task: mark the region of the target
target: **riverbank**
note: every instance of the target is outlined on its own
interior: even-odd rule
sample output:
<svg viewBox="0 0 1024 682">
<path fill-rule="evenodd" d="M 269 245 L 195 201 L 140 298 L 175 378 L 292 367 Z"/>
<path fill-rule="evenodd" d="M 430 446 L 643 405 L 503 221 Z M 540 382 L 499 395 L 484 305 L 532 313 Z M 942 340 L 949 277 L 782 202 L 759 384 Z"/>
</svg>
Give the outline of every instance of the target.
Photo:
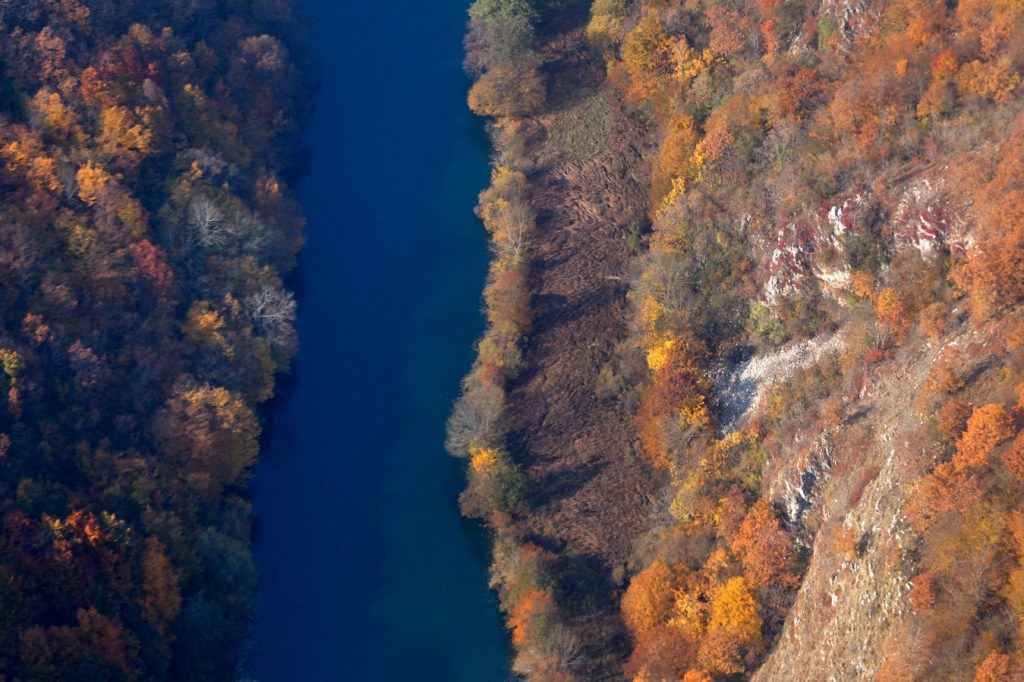
<svg viewBox="0 0 1024 682">
<path fill-rule="evenodd" d="M 482 196 L 481 213 L 490 219 L 495 256 L 486 297 L 491 328 L 481 345 L 476 370 L 467 378 L 463 402 L 456 409 L 452 424 L 455 435 L 464 434 L 469 411 L 478 416 L 476 432 L 458 438 L 453 450 L 471 457 L 464 509 L 487 519 L 497 533 L 492 571 L 518 651 L 514 671 L 540 679 L 610 679 L 619 676 L 629 645 L 618 607 L 625 567 L 648 521 L 655 482 L 634 447 L 631 386 L 645 366 L 632 367 L 619 351 L 629 332 L 625 282 L 637 236 L 645 220 L 647 197 L 641 183 L 643 124 L 630 115 L 612 87 L 592 88 L 602 67 L 579 29 L 545 39 L 541 47 L 549 97 L 544 109 L 527 118 L 499 117 L 493 128 L 496 171 L 492 188 Z M 525 213 L 533 218 L 522 252 L 508 248 L 509 224 Z M 522 201 L 526 208 L 506 214 L 493 208 L 501 201 Z M 514 269 L 523 273 L 512 296 L 506 274 Z M 479 418 L 495 400 L 501 415 Z M 523 187 L 512 193 L 509 178 L 518 175 Z M 529 303 L 510 313 L 509 298 Z M 502 398 L 484 401 L 492 392 Z"/>
</svg>

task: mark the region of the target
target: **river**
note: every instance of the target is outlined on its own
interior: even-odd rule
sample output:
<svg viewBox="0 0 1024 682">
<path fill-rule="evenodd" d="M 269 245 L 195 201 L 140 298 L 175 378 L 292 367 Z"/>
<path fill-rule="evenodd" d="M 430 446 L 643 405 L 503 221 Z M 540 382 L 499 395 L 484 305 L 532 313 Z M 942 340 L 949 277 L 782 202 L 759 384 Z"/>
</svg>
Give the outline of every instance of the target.
<svg viewBox="0 0 1024 682">
<path fill-rule="evenodd" d="M 480 124 L 465 109 L 461 45 L 468 0 L 365 2 L 307 0 L 303 5 L 320 56 L 322 85 L 307 142 L 314 156 L 300 190 L 309 236 L 300 260 L 299 350 L 292 377 L 269 407 L 263 457 L 251 485 L 257 522 L 254 553 L 261 580 L 244 674 L 258 681 L 402 680 L 487 682 L 508 679 L 510 649 L 493 594 L 487 587 L 487 548 L 479 530 L 459 517 L 456 497 L 463 484 L 461 466 L 443 452 L 444 422 L 460 380 L 472 361 L 472 343 L 482 330 L 479 299 L 488 260 L 485 238 L 471 208 L 488 178 L 488 143 Z"/>
</svg>

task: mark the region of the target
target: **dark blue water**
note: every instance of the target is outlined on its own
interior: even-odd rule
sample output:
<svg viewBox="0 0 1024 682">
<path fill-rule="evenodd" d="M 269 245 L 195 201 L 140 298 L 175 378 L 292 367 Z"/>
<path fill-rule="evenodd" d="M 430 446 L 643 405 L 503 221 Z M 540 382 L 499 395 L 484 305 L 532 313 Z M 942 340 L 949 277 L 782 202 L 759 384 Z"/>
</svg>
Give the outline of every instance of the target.
<svg viewBox="0 0 1024 682">
<path fill-rule="evenodd" d="M 309 0 L 304 5 L 321 59 L 322 88 L 308 141 L 313 154 L 310 173 L 301 186 L 309 239 L 301 258 L 300 350 L 291 387 L 270 409 L 266 450 L 253 484 L 258 531 L 254 549 L 261 581 L 246 673 L 261 682 L 341 680 L 494 681 L 507 679 L 509 647 L 493 594 L 487 589 L 486 550 L 477 530 L 460 519 L 456 499 L 463 482 L 460 464 L 443 454 L 444 421 L 481 329 L 479 295 L 486 270 L 487 250 L 471 207 L 488 177 L 487 143 L 480 126 L 465 110 L 461 47 L 468 0 L 364 2 Z"/>
</svg>

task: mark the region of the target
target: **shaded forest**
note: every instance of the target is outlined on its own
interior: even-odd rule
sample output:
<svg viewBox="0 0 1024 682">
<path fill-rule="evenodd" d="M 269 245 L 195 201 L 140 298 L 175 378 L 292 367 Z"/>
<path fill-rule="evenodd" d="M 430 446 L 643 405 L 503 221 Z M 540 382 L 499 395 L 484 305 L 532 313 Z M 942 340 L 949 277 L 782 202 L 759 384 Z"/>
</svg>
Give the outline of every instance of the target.
<svg viewBox="0 0 1024 682">
<path fill-rule="evenodd" d="M 233 679 L 241 640 L 247 630 L 256 578 L 249 547 L 252 516 L 245 483 L 258 451 L 261 424 L 256 408 L 273 394 L 276 374 L 286 369 L 297 344 L 292 326 L 297 305 L 282 280 L 295 264 L 303 221 L 288 188 L 303 164 L 299 141 L 311 93 L 303 35 L 288 3 L 274 0 L 186 2 L 44 0 L 0 3 L 0 384 L 0 680 Z"/>
</svg>

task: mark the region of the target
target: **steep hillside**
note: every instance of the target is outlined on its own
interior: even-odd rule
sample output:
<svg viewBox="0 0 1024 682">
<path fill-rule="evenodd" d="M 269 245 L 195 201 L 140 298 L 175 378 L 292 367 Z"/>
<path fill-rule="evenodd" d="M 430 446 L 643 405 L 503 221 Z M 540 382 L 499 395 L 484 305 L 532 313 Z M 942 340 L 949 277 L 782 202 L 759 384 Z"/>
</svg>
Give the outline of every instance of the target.
<svg viewBox="0 0 1024 682">
<path fill-rule="evenodd" d="M 496 258 L 486 296 L 491 326 L 452 422 L 452 451 L 471 460 L 464 509 L 487 520 L 496 533 L 494 576 L 518 653 L 516 671 L 532 679 L 757 680 L 1012 680 L 1023 674 L 1024 487 L 1022 272 L 1024 6 L 1019 1 L 599 0 L 589 3 L 478 0 L 471 11 L 468 67 L 479 77 L 468 99 L 476 112 L 495 118 L 496 183 L 481 196 L 481 214 L 494 239 Z"/>
</svg>

